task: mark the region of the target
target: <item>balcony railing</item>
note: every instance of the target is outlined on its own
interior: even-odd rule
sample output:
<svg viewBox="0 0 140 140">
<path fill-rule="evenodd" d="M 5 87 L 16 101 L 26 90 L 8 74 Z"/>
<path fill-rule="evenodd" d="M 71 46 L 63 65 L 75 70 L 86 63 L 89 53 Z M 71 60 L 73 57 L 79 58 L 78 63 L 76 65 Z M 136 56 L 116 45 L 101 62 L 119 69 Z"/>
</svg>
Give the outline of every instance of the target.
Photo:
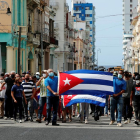
<svg viewBox="0 0 140 140">
<path fill-rule="evenodd" d="M 17 32 L 18 30 L 19 32 L 19 28 L 21 27 L 21 35 L 26 36 L 27 34 L 27 27 L 26 26 L 18 26 Z"/>
<path fill-rule="evenodd" d="M 57 10 L 59 7 L 59 3 L 57 2 L 52 2 L 51 4 L 50 2 L 50 7 L 51 7 Z"/>
<path fill-rule="evenodd" d="M 50 43 L 50 38 L 47 34 L 43 34 L 43 41 L 47 43 Z"/>
<path fill-rule="evenodd" d="M 40 34 L 37 34 L 29 33 L 27 34 L 28 38 L 27 42 L 29 43 L 33 43 L 34 45 L 38 45 L 39 47 L 40 43 Z"/>
<path fill-rule="evenodd" d="M 53 44 L 58 46 L 58 40 L 54 39 L 56 38 L 50 37 L 50 44 Z"/>
<path fill-rule="evenodd" d="M 74 13 L 81 13 L 81 10 L 74 10 Z"/>
</svg>

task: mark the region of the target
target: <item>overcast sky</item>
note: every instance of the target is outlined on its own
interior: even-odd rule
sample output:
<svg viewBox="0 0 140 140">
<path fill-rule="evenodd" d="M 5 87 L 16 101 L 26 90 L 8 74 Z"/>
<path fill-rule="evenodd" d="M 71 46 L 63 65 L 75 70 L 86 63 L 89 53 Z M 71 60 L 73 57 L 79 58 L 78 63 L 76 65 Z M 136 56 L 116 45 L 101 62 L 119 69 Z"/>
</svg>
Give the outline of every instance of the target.
<svg viewBox="0 0 140 140">
<path fill-rule="evenodd" d="M 96 55 L 97 53 L 97 51 L 100 47 L 102 53 L 98 53 L 99 55 L 99 65 L 110 65 L 121 66 L 122 64 L 122 56 L 123 58 L 122 51 L 122 15 L 118 16 L 103 17 L 106 16 L 111 15 L 122 14 L 122 0 L 87 0 L 88 3 L 93 3 L 93 4 L 96 8 L 96 37 L 95 35 L 96 40 L 95 47 L 96 45 Z M 71 11 L 71 0 L 67 0 L 68 3 Z M 96 56 L 96 60 L 97 59 L 97 55 Z"/>
</svg>

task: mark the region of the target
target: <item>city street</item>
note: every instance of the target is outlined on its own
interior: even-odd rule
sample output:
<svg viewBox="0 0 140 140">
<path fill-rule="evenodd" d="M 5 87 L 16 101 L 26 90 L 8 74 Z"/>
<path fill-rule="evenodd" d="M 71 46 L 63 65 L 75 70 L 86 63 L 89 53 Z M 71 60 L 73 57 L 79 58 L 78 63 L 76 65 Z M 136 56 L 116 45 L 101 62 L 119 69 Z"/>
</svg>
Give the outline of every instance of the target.
<svg viewBox="0 0 140 140">
<path fill-rule="evenodd" d="M 57 140 L 63 140 L 61 139 L 68 140 L 117 140 L 136 140 L 140 139 L 140 129 L 139 127 L 134 125 L 133 122 L 132 123 L 123 125 L 123 127 L 117 127 L 116 124 L 109 126 L 109 117 L 104 117 L 104 116 L 100 118 L 100 121 L 96 122 L 94 120 L 90 115 L 89 122 L 89 124 L 79 123 L 79 119 L 75 118 L 73 120 L 71 123 L 62 123 L 58 121 L 59 125 L 61 126 L 52 126 L 50 123 L 49 126 L 45 126 L 44 122 L 40 124 L 36 123 L 34 119 L 34 122 L 28 122 L 20 124 L 18 123 L 14 123 L 14 121 L 10 120 L 0 120 L 0 140 L 11 140 L 11 136 L 13 140 L 20 140 L 31 139 L 38 140 L 42 139 L 42 140 L 46 139 L 53 140 L 57 138 Z"/>
</svg>

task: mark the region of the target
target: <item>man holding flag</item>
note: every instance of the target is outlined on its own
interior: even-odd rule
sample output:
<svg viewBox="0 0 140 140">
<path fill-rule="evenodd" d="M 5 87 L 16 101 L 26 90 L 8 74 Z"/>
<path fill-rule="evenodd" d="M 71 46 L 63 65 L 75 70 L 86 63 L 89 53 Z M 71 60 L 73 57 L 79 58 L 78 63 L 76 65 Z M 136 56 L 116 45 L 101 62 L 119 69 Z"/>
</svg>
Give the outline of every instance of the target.
<svg viewBox="0 0 140 140">
<path fill-rule="evenodd" d="M 59 124 L 56 123 L 57 119 L 57 112 L 59 104 L 59 97 L 57 92 L 58 82 L 58 77 L 53 75 L 55 74 L 54 73 L 52 69 L 49 69 L 48 72 L 49 77 L 45 79 L 44 83 L 47 89 L 47 101 L 46 99 L 47 107 L 47 118 L 46 125 L 47 125 L 50 123 L 51 119 L 51 109 L 53 106 L 53 114 L 52 125 L 58 126 Z"/>
<path fill-rule="evenodd" d="M 126 83 L 124 79 L 123 81 L 124 73 L 123 71 L 119 71 L 118 78 L 116 77 L 114 77 L 113 84 L 114 89 L 114 93 L 115 94 L 111 95 L 110 100 L 110 107 L 111 117 L 111 121 L 109 125 L 113 125 L 115 121 L 114 112 L 116 108 L 116 104 L 117 106 L 118 115 L 117 120 L 117 126 L 121 127 L 122 126 L 121 122 L 122 118 L 122 114 L 123 102 L 122 94 L 125 93 L 126 87 Z"/>
</svg>

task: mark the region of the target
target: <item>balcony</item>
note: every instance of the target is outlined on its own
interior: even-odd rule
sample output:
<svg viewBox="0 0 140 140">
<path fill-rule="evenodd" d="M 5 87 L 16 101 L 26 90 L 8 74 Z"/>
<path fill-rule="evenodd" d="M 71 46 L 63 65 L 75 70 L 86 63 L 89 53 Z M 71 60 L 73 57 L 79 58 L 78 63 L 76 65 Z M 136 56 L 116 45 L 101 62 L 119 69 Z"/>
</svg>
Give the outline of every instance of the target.
<svg viewBox="0 0 140 140">
<path fill-rule="evenodd" d="M 32 9 L 34 9 L 39 6 L 40 0 L 27 0 L 27 6 Z"/>
<path fill-rule="evenodd" d="M 133 35 L 136 36 L 136 30 L 134 28 L 133 33 Z"/>
<path fill-rule="evenodd" d="M 50 37 L 50 44 L 53 44 L 58 46 L 58 40 L 54 39 L 56 38 Z"/>
<path fill-rule="evenodd" d="M 65 12 L 69 11 L 69 8 L 68 3 L 64 3 L 64 6 Z"/>
<path fill-rule="evenodd" d="M 27 43 L 29 44 L 33 44 L 39 46 L 40 44 L 40 34 L 36 34 L 35 32 L 35 34 L 31 33 L 28 33 L 27 36 L 28 38 Z"/>
<path fill-rule="evenodd" d="M 74 10 L 75 15 L 77 13 L 81 13 L 81 10 Z"/>
<path fill-rule="evenodd" d="M 54 23 L 54 30 L 58 30 L 59 29 L 58 24 L 59 23 Z"/>
<path fill-rule="evenodd" d="M 47 43 L 50 43 L 50 38 L 47 34 L 43 34 L 43 41 Z"/>
<path fill-rule="evenodd" d="M 125 45 L 124 44 L 123 49 L 126 49 L 127 47 L 127 45 Z"/>
<path fill-rule="evenodd" d="M 123 52 L 123 55 L 126 55 L 126 52 Z"/>
<path fill-rule="evenodd" d="M 21 27 L 21 36 L 27 36 L 27 27 L 26 26 L 18 26 L 17 30 L 18 32 L 20 27 Z"/>
<path fill-rule="evenodd" d="M 140 15 L 140 5 L 138 5 L 137 9 L 137 13 L 139 13 Z"/>
<path fill-rule="evenodd" d="M 50 7 L 51 7 L 56 10 L 59 8 L 59 3 L 57 2 L 52 2 L 51 4 L 50 2 Z"/>
<path fill-rule="evenodd" d="M 40 5 L 45 6 L 47 6 L 47 2 L 46 4 L 45 0 L 40 0 Z"/>
</svg>

